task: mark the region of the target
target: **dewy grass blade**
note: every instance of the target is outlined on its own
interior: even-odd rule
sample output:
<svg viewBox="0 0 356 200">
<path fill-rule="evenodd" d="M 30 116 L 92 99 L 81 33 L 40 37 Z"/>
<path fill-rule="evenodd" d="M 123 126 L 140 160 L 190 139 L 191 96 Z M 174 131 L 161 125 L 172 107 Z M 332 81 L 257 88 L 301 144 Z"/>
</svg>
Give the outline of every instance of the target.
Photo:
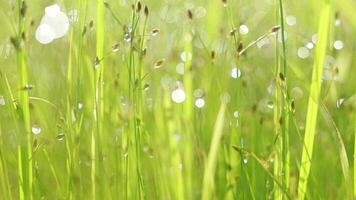
<svg viewBox="0 0 356 200">
<path fill-rule="evenodd" d="M 323 70 L 327 47 L 328 41 L 328 36 L 331 14 L 331 4 L 329 0 L 325 0 L 323 4 L 320 12 L 318 34 L 318 38 L 316 48 L 316 55 L 314 61 L 312 79 L 310 85 L 310 91 L 308 103 L 308 107 L 306 121 L 306 125 L 304 139 L 304 147 L 302 152 L 302 156 L 299 176 L 298 187 L 298 197 L 300 200 L 304 200 L 306 195 L 312 157 L 313 151 L 314 138 L 316 130 L 319 100 L 322 82 L 322 76 Z"/>
</svg>

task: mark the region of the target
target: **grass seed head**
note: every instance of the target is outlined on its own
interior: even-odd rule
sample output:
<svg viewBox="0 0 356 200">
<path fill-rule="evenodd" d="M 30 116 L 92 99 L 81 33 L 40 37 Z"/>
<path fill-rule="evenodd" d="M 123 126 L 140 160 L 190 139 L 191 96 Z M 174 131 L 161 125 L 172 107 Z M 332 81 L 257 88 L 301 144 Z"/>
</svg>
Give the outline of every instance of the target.
<svg viewBox="0 0 356 200">
<path fill-rule="evenodd" d="M 191 20 L 193 20 L 193 14 L 191 10 L 189 9 L 188 8 L 187 15 L 188 13 L 188 18 Z"/>
<path fill-rule="evenodd" d="M 136 12 L 139 13 L 142 9 L 142 5 L 140 1 L 138 1 L 136 5 Z"/>
<path fill-rule="evenodd" d="M 147 6 L 145 5 L 144 9 L 144 13 L 147 18 L 149 14 L 149 10 Z"/>
<path fill-rule="evenodd" d="M 165 59 L 161 59 L 157 61 L 156 61 L 154 65 L 154 69 L 158 69 L 161 68 L 165 61 Z"/>
<path fill-rule="evenodd" d="M 279 31 L 281 27 L 280 25 L 275 25 L 277 26 L 272 27 L 270 31 L 271 33 L 275 33 Z"/>
<path fill-rule="evenodd" d="M 27 10 L 27 5 L 25 1 L 22 1 L 22 4 L 20 9 L 20 13 L 21 17 L 23 17 L 24 18 L 26 14 Z"/>
</svg>

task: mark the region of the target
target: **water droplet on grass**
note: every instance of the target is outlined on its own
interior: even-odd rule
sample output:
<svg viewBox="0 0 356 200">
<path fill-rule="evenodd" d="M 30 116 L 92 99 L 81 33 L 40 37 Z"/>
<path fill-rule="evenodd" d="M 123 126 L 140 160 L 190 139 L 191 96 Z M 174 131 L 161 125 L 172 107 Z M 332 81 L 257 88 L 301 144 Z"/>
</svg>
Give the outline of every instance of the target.
<svg viewBox="0 0 356 200">
<path fill-rule="evenodd" d="M 292 15 L 286 17 L 286 23 L 290 26 L 294 26 L 296 24 L 296 20 L 297 21 L 295 16 L 290 16 Z"/>
<path fill-rule="evenodd" d="M 244 164 L 247 164 L 248 163 L 248 159 L 246 158 L 244 158 L 243 161 Z"/>
<path fill-rule="evenodd" d="M 203 108 L 205 105 L 205 100 L 202 98 L 197 98 L 195 101 L 195 106 L 198 108 Z"/>
<path fill-rule="evenodd" d="M 309 49 L 305 47 L 300 47 L 297 52 L 298 56 L 299 57 L 303 59 L 304 59 L 308 58 L 310 53 L 309 54 Z"/>
<path fill-rule="evenodd" d="M 341 50 L 344 46 L 344 45 L 343 41 L 339 40 L 336 40 L 333 45 L 336 50 Z"/>
<path fill-rule="evenodd" d="M 35 37 L 40 43 L 45 44 L 51 43 L 54 39 L 57 39 L 64 36 L 68 32 L 69 26 L 69 20 L 66 14 L 60 10 L 60 7 L 56 4 L 54 4 L 54 5 L 46 7 L 45 10 L 45 14 L 43 18 L 42 17 L 41 22 L 38 28 L 37 28 Z"/>
<path fill-rule="evenodd" d="M 184 63 L 179 63 L 176 67 L 176 72 L 179 74 L 184 75 L 185 68 Z"/>
<path fill-rule="evenodd" d="M 36 135 L 37 135 L 41 133 L 41 128 L 39 126 L 35 125 L 32 127 L 32 133 Z"/>
<path fill-rule="evenodd" d="M 173 90 L 171 94 L 171 100 L 172 98 L 173 102 L 178 103 L 183 103 L 185 101 L 186 97 L 185 91 L 183 89 L 179 88 L 178 88 L 174 90 Z"/>
<path fill-rule="evenodd" d="M 194 91 L 193 93 L 194 97 L 199 98 L 204 96 L 204 90 L 199 88 L 195 90 Z"/>
<path fill-rule="evenodd" d="M 240 34 L 244 35 L 248 34 L 249 30 L 248 26 L 244 24 L 242 24 L 239 28 L 239 30 Z"/>
<path fill-rule="evenodd" d="M 37 28 L 35 36 L 38 41 L 42 44 L 47 44 L 51 43 L 54 39 L 55 35 L 53 30 L 52 30 L 51 26 L 50 26 L 46 24 L 42 24 Z"/>
<path fill-rule="evenodd" d="M 341 24 L 341 20 L 339 19 L 335 19 L 335 26 L 340 26 Z"/>
<path fill-rule="evenodd" d="M 235 68 L 232 68 L 231 73 L 231 77 L 235 79 L 242 77 L 241 76 L 241 72 L 237 67 L 233 67 Z"/>
<path fill-rule="evenodd" d="M 309 49 L 313 49 L 314 48 L 314 44 L 312 42 L 308 42 L 306 45 L 307 48 Z"/>
</svg>

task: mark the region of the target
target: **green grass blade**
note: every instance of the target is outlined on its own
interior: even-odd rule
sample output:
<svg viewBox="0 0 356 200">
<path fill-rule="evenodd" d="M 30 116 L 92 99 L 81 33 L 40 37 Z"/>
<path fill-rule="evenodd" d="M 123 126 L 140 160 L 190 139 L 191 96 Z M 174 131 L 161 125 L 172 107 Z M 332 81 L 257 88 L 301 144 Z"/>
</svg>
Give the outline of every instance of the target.
<svg viewBox="0 0 356 200">
<path fill-rule="evenodd" d="M 305 147 L 303 148 L 299 178 L 298 187 L 298 199 L 303 200 L 306 195 L 309 175 L 313 150 L 314 138 L 316 130 L 317 117 L 318 113 L 318 106 L 321 88 L 324 63 L 328 41 L 328 36 L 331 13 L 331 7 L 330 2 L 326 0 L 322 7 L 319 19 L 318 38 L 316 49 L 316 54 L 314 62 L 313 69 L 312 80 L 310 84 L 310 92 L 309 96 L 305 130 L 304 141 Z"/>
<path fill-rule="evenodd" d="M 212 196 L 214 189 L 214 180 L 216 165 L 217 163 L 218 153 L 223 133 L 224 118 L 225 114 L 226 104 L 223 102 L 220 107 L 216 120 L 213 133 L 213 137 L 211 143 L 210 149 L 206 164 L 204 175 L 202 191 L 202 200 L 207 200 L 212 198 Z"/>
</svg>

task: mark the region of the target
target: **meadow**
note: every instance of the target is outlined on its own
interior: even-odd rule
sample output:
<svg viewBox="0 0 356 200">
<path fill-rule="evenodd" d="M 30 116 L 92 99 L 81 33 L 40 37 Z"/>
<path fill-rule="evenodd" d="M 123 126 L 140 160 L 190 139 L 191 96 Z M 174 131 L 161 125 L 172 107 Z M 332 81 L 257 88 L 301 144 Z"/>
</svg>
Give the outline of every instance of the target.
<svg viewBox="0 0 356 200">
<path fill-rule="evenodd" d="M 0 0 L 0 200 L 38 200 L 115 199 L 200 200 L 265 199 L 332 200 L 356 199 L 356 83 L 354 79 L 356 75 L 356 0 L 350 0 L 149 0 L 36 0 Z"/>
</svg>

